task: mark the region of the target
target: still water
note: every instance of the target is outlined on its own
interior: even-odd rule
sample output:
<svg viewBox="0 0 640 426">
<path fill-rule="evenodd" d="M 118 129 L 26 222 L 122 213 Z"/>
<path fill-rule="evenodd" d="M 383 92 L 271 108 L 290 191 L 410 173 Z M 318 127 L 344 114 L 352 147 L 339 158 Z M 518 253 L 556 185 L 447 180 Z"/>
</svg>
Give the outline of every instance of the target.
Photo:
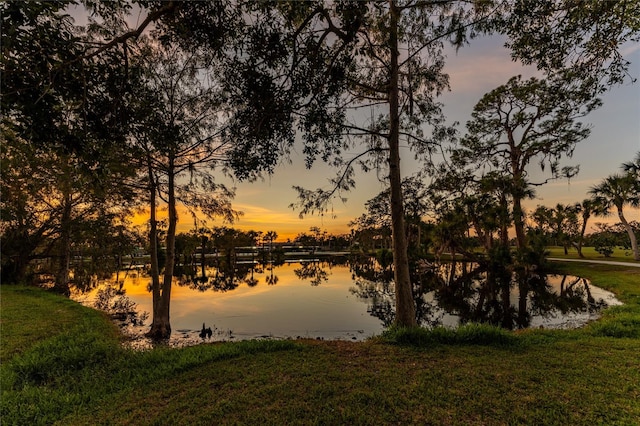
<svg viewBox="0 0 640 426">
<path fill-rule="evenodd" d="M 205 341 L 228 341 L 261 338 L 299 338 L 361 340 L 380 333 L 394 320 L 394 307 L 392 273 L 379 267 L 375 262 L 355 263 L 312 260 L 301 262 L 288 262 L 279 266 L 237 265 L 231 274 L 208 267 L 203 280 L 199 271 L 192 276 L 177 277 L 172 289 L 171 310 L 172 335 L 169 344 L 173 346 L 193 345 Z M 528 285 L 525 298 L 519 285 L 487 286 L 482 275 L 458 264 L 441 267 L 422 274 L 415 282 L 421 282 L 414 289 L 420 324 L 427 326 L 443 325 L 453 327 L 468 321 L 488 322 L 512 328 L 536 327 L 555 328 L 576 328 L 598 317 L 602 308 L 620 303 L 611 293 L 591 285 L 588 281 L 577 277 L 548 275 L 540 285 Z M 149 278 L 144 271 L 120 272 L 120 285 L 108 281 L 87 293 L 73 295 L 74 299 L 91 306 L 99 305 L 121 319 L 123 331 L 131 337 L 131 347 L 144 348 L 150 344 L 142 335 L 148 330 L 150 320 L 144 314 L 152 312 Z M 212 329 L 212 336 L 202 338 L 200 334 L 203 324 Z M 497 287 L 492 293 L 486 290 Z"/>
</svg>

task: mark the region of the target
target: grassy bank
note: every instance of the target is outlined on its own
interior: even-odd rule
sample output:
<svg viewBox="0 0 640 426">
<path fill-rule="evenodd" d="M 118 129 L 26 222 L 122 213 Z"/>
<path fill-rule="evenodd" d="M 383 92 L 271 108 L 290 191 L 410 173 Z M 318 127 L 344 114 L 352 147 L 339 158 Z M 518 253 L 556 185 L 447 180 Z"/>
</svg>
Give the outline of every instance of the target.
<svg viewBox="0 0 640 426">
<path fill-rule="evenodd" d="M 456 331 L 419 332 L 400 330 L 364 343 L 300 341 L 266 342 L 243 342 L 134 353 L 119 348 L 117 331 L 102 314 L 37 290 L 2 285 L 1 332 L 2 424 L 257 424 L 586 424 L 638 424 L 640 415 L 640 269 L 578 264 L 557 264 L 559 270 L 591 278 L 595 284 L 615 292 L 627 304 L 607 310 L 602 320 L 576 331 L 535 330 L 513 333 L 475 325 Z"/>
<path fill-rule="evenodd" d="M 595 260 L 631 262 L 635 262 L 633 258 L 631 250 L 626 250 L 618 247 L 614 248 L 613 253 L 608 258 L 597 252 L 594 247 L 583 247 L 582 252 L 584 256 L 584 259 L 591 260 Z M 549 252 L 549 257 L 573 259 L 580 259 L 577 252 L 574 248 L 570 248 L 565 256 L 563 247 L 557 246 L 552 246 L 547 248 Z"/>
</svg>

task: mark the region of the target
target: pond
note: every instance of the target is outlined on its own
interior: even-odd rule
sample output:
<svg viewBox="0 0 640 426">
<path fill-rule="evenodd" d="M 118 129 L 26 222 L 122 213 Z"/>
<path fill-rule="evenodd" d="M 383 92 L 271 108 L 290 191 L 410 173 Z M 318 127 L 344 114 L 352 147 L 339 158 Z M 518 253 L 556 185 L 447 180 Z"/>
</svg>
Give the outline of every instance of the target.
<svg viewBox="0 0 640 426">
<path fill-rule="evenodd" d="M 261 265 L 254 262 L 239 263 L 229 269 L 206 267 L 203 275 L 199 268 L 182 268 L 187 274 L 175 280 L 172 292 L 171 307 L 172 335 L 169 342 L 170 346 L 183 346 L 209 341 L 224 341 L 263 338 L 306 338 L 336 340 L 362 340 L 381 333 L 394 320 L 393 272 L 382 268 L 372 258 L 353 262 L 343 258 L 327 260 L 313 259 L 285 262 L 279 265 Z M 592 285 L 580 277 L 548 275 L 529 278 L 525 285 L 503 280 L 475 265 L 463 263 L 448 263 L 437 266 L 427 264 L 414 266 L 414 292 L 420 325 L 430 327 L 440 325 L 453 327 L 466 322 L 486 322 L 512 329 L 529 327 L 566 328 L 579 327 L 598 317 L 603 308 L 620 303 L 613 294 Z M 126 335 L 131 336 L 131 347 L 142 348 L 151 345 L 142 335 L 148 330 L 152 308 L 148 277 L 142 269 L 119 274 L 120 282 L 104 282 L 88 293 L 74 293 L 73 298 L 85 304 L 98 307 L 109 312 L 120 321 Z M 203 326 L 211 329 L 211 336 L 201 333 Z"/>
</svg>

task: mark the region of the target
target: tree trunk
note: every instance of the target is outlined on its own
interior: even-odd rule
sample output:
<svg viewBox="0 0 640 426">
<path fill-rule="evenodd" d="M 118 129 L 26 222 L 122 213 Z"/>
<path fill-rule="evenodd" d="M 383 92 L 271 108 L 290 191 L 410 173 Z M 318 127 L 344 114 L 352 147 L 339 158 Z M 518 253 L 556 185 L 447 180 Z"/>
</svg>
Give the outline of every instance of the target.
<svg viewBox="0 0 640 426">
<path fill-rule="evenodd" d="M 583 220 L 580 235 L 578 242 L 576 246 L 577 251 L 580 258 L 584 258 L 584 254 L 582 253 L 582 249 L 584 242 L 584 236 L 586 232 L 587 224 L 590 217 L 590 212 L 586 211 L 587 207 L 585 207 L 585 213 L 583 213 Z"/>
<path fill-rule="evenodd" d="M 60 249 L 58 267 L 53 290 L 58 293 L 68 296 L 70 295 L 69 279 L 71 255 L 71 227 L 72 205 L 73 201 L 71 192 L 68 187 L 65 191 L 60 222 L 61 235 L 60 238 Z"/>
<path fill-rule="evenodd" d="M 500 241 L 502 246 L 506 248 L 509 247 L 509 243 L 508 228 L 509 224 L 508 211 L 508 205 L 505 193 L 501 193 L 500 198 L 500 220 Z"/>
<path fill-rule="evenodd" d="M 166 241 L 166 250 L 167 256 L 164 274 L 164 278 L 162 287 L 161 306 L 160 315 L 161 315 L 163 330 L 163 338 L 168 338 L 171 332 L 170 319 L 170 301 L 175 260 L 175 240 L 177 221 L 177 216 L 175 192 L 175 176 L 173 172 L 174 165 L 172 160 L 170 160 L 168 178 L 168 225 Z"/>
<path fill-rule="evenodd" d="M 390 25 L 389 44 L 391 59 L 390 79 L 388 95 L 390 124 L 389 135 L 389 174 L 393 248 L 396 307 L 395 323 L 400 326 L 409 327 L 417 326 L 416 313 L 409 270 L 407 248 L 407 241 L 405 232 L 403 200 L 401 181 L 399 147 L 399 94 L 398 79 L 399 75 L 398 54 L 398 28 L 399 12 L 393 0 L 390 0 Z"/>
<path fill-rule="evenodd" d="M 161 312 L 161 292 L 159 275 L 160 275 L 158 259 L 158 239 L 156 209 L 156 188 L 154 175 L 151 164 L 151 160 L 148 156 L 148 164 L 150 199 L 150 227 L 149 236 L 151 263 L 152 295 L 153 315 L 151 327 L 146 336 L 156 339 L 162 339 L 164 334 L 164 324 Z"/>
<path fill-rule="evenodd" d="M 518 310 L 517 323 L 519 328 L 525 328 L 529 326 L 530 322 L 530 318 L 528 313 L 527 304 L 527 300 L 529 291 L 529 287 L 527 281 L 527 277 L 518 276 L 519 284 L 518 282 L 519 291 Z"/>
<path fill-rule="evenodd" d="M 514 226 L 516 234 L 517 248 L 522 249 L 526 247 L 526 236 L 524 226 L 524 212 L 521 203 L 521 197 L 518 196 L 518 194 L 513 194 L 513 216 Z"/>
<path fill-rule="evenodd" d="M 634 260 L 640 261 L 640 254 L 638 250 L 638 245 L 636 237 L 632 226 L 628 222 L 625 217 L 623 213 L 622 206 L 617 206 L 618 216 L 621 222 L 625 228 L 629 236 L 631 244 Z"/>
</svg>

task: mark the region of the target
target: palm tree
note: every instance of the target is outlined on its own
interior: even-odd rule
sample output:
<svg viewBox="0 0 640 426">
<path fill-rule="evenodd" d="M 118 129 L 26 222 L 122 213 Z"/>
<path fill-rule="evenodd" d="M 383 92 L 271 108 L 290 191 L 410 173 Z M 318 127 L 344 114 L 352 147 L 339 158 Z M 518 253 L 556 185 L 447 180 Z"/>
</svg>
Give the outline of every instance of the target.
<svg viewBox="0 0 640 426">
<path fill-rule="evenodd" d="M 278 234 L 274 231 L 268 231 L 263 237 L 263 242 L 268 242 L 269 244 L 269 256 L 270 268 L 273 268 L 272 262 L 273 262 L 272 252 L 273 250 L 273 243 L 276 238 L 277 240 Z"/>
<path fill-rule="evenodd" d="M 585 236 L 588 221 L 592 215 L 600 216 L 604 214 L 607 210 L 607 208 L 599 203 L 594 197 L 589 199 L 584 199 L 582 203 L 576 204 L 577 211 L 581 213 L 582 219 L 580 234 L 578 238 L 575 246 L 578 252 L 579 258 L 584 258 L 582 251 L 584 240 L 584 234 Z"/>
<path fill-rule="evenodd" d="M 631 173 L 621 175 L 617 174 L 611 175 L 603 180 L 599 185 L 592 187 L 590 191 L 595 201 L 601 204 L 604 208 L 602 216 L 608 214 L 611 208 L 615 207 L 617 211 L 619 219 L 627 231 L 630 239 L 634 258 L 636 260 L 640 260 L 640 255 L 634 230 L 625 217 L 623 213 L 623 207 L 627 205 L 633 207 L 640 207 L 640 194 L 638 180 L 635 175 Z"/>
<path fill-rule="evenodd" d="M 555 240 L 555 245 L 562 245 L 566 256 L 568 253 L 568 249 L 571 244 L 572 237 L 576 230 L 573 228 L 577 227 L 577 213 L 580 209 L 580 205 L 566 205 L 558 203 L 554 209 L 551 209 L 551 217 L 550 223 Z"/>
</svg>

